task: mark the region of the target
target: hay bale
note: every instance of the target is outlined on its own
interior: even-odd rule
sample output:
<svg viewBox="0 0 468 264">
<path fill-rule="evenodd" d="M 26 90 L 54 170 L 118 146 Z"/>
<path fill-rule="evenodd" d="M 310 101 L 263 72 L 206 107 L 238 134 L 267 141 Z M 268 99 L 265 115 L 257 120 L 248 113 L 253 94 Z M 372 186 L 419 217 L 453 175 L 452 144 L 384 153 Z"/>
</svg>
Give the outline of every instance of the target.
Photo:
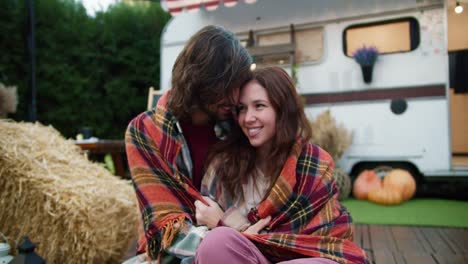
<svg viewBox="0 0 468 264">
<path fill-rule="evenodd" d="M 28 235 L 37 246 L 36 251 L 49 263 L 116 263 L 120 261 L 131 243 L 137 238 L 138 214 L 134 190 L 129 182 L 115 177 L 100 165 L 89 161 L 72 141 L 64 139 L 55 129 L 38 124 L 22 123 L 0 120 L 0 230 L 9 237 L 9 241 L 17 241 L 23 235 Z"/>
</svg>

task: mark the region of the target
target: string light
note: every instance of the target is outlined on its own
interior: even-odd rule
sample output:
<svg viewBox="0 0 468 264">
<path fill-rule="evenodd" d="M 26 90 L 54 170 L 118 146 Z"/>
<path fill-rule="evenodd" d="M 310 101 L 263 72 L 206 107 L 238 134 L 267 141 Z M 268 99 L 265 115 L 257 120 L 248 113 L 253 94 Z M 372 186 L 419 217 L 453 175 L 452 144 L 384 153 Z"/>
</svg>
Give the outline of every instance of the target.
<svg viewBox="0 0 468 264">
<path fill-rule="evenodd" d="M 458 1 L 457 0 L 456 5 L 455 10 L 454 8 L 455 13 L 459 14 L 463 12 L 463 5 L 462 7 Z"/>
<path fill-rule="evenodd" d="M 255 70 L 257 66 L 256 63 L 252 63 L 250 66 L 250 70 L 252 71 L 256 71 Z"/>
</svg>

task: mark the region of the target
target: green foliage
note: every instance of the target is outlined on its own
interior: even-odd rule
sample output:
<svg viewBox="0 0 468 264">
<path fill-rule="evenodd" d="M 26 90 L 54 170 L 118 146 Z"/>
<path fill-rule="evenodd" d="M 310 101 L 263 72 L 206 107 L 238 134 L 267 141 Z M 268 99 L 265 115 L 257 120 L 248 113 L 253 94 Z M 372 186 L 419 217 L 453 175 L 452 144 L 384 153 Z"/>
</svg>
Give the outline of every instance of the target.
<svg viewBox="0 0 468 264">
<path fill-rule="evenodd" d="M 36 40 L 37 118 L 41 123 L 50 124 L 60 131 L 65 137 L 74 137 L 81 127 L 86 126 L 93 127 L 95 137 L 122 140 L 127 123 L 136 115 L 145 110 L 149 86 L 159 87 L 160 35 L 170 16 L 162 10 L 157 2 L 129 5 L 122 3 L 116 4 L 105 12 L 98 12 L 95 17 L 89 17 L 81 3 L 70 0 L 35 0 L 36 32 Z M 18 114 L 12 116 L 17 120 L 27 120 L 29 104 L 29 65 L 26 41 L 27 10 L 23 0 L 0 0 L 0 48 L 2 52 L 0 59 L 0 81 L 8 85 L 18 86 L 19 94 Z"/>
</svg>

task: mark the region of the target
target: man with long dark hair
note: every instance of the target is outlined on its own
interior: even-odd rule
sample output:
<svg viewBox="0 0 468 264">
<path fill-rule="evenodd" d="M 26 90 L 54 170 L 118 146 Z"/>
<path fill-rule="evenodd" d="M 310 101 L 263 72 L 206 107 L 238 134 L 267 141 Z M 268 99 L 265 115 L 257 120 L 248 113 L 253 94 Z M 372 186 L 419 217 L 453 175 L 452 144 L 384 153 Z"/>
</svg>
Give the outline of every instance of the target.
<svg viewBox="0 0 468 264">
<path fill-rule="evenodd" d="M 198 245 L 201 233 L 199 229 L 204 227 L 197 227 L 193 224 L 195 209 L 193 205 L 194 201 L 202 199 L 199 193 L 204 164 L 208 150 L 220 137 L 219 121 L 232 119 L 232 111 L 238 99 L 239 87 L 250 78 L 251 57 L 232 32 L 218 26 L 206 26 L 192 36 L 178 57 L 172 71 L 172 87 L 159 100 L 155 108 L 139 115 L 130 122 L 125 136 L 127 157 L 142 216 L 142 226 L 138 252 L 146 255 L 149 259 L 166 262 L 172 258 L 178 261 L 194 255 L 196 249 L 191 245 Z M 181 201 L 182 197 L 191 201 Z M 189 203 L 192 206 L 181 206 Z"/>
</svg>

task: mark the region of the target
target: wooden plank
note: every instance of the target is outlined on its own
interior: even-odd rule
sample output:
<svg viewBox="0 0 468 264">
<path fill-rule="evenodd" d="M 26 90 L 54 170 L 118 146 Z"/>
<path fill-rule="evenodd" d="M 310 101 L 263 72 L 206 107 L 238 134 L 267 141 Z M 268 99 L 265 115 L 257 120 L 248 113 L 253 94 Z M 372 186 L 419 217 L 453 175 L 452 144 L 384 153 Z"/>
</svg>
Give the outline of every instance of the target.
<svg viewBox="0 0 468 264">
<path fill-rule="evenodd" d="M 430 264 L 439 264 L 429 253 L 425 253 L 421 254 L 420 252 L 407 252 L 402 255 L 405 262 L 406 263 L 411 264 L 415 263 L 415 264 L 419 263 Z"/>
<path fill-rule="evenodd" d="M 371 244 L 370 237 L 369 225 L 364 225 L 362 228 L 362 247 L 366 249 L 371 249 L 373 248 Z"/>
<path fill-rule="evenodd" d="M 435 252 L 435 251 L 430 243 L 428 242 L 424 233 L 425 228 L 421 227 L 413 227 L 413 231 L 414 231 L 422 248 L 424 248 L 424 251 L 427 252 Z"/>
<path fill-rule="evenodd" d="M 397 264 L 404 263 L 408 264 L 417 263 L 442 264 L 463 264 L 468 263 L 468 228 L 451 228 L 429 227 L 379 225 L 359 225 L 358 231 L 360 238 L 355 238 L 358 244 L 366 250 L 372 263 L 381 264 Z"/>
<path fill-rule="evenodd" d="M 434 254 L 433 256 L 437 262 L 438 263 L 443 264 L 447 263 L 454 264 L 464 264 L 468 263 L 468 258 L 465 254 L 465 256 L 459 255 L 446 255 Z"/>
<path fill-rule="evenodd" d="M 447 242 L 444 238 L 437 230 L 437 228 L 431 227 L 421 227 L 422 233 L 426 240 L 431 246 L 433 251 L 435 254 L 448 255 L 452 255 L 456 253 L 447 243 Z"/>
<path fill-rule="evenodd" d="M 371 245 L 370 245 L 368 229 L 368 225 L 362 224 L 356 224 L 355 227 L 355 231 L 354 242 L 359 246 L 366 251 L 366 253 L 371 263 L 375 263 L 374 256 Z"/>
<path fill-rule="evenodd" d="M 420 242 L 420 238 L 414 230 L 414 227 L 402 226 L 392 226 L 391 229 L 393 235 L 396 242 L 396 246 L 398 251 L 403 252 L 416 252 L 425 253 L 429 254 L 431 251 L 422 246 Z"/>
<path fill-rule="evenodd" d="M 398 264 L 405 263 L 404 259 L 403 259 L 401 254 L 399 252 L 391 251 L 387 249 L 380 249 L 373 252 L 374 254 L 375 263 L 378 264 Z"/>
<path fill-rule="evenodd" d="M 374 254 L 375 264 L 395 264 L 397 263 L 393 257 L 393 253 L 387 250 L 378 250 L 373 252 Z"/>
<path fill-rule="evenodd" d="M 395 240 L 391 231 L 391 226 L 383 225 L 368 225 L 369 242 L 371 246 L 374 258 L 376 264 L 383 264 L 404 263 L 399 253 L 395 244 Z"/>
<path fill-rule="evenodd" d="M 353 242 L 359 246 L 362 247 L 362 225 L 355 224 L 354 227 L 354 231 Z"/>
<path fill-rule="evenodd" d="M 440 228 L 437 230 L 442 237 L 447 241 L 448 246 L 450 246 L 455 253 L 456 254 L 464 255 L 468 255 L 468 229 L 456 228 Z"/>
<path fill-rule="evenodd" d="M 365 252 L 369 261 L 371 261 L 369 262 L 373 264 L 377 263 L 375 261 L 375 257 L 373 251 L 370 249 L 365 249 Z"/>
<path fill-rule="evenodd" d="M 384 250 L 388 250 L 392 252 L 397 251 L 398 251 L 396 246 L 395 244 L 395 240 L 389 226 L 379 225 L 370 225 L 369 228 L 370 240 L 372 244 L 372 248 L 374 252 Z"/>
</svg>

